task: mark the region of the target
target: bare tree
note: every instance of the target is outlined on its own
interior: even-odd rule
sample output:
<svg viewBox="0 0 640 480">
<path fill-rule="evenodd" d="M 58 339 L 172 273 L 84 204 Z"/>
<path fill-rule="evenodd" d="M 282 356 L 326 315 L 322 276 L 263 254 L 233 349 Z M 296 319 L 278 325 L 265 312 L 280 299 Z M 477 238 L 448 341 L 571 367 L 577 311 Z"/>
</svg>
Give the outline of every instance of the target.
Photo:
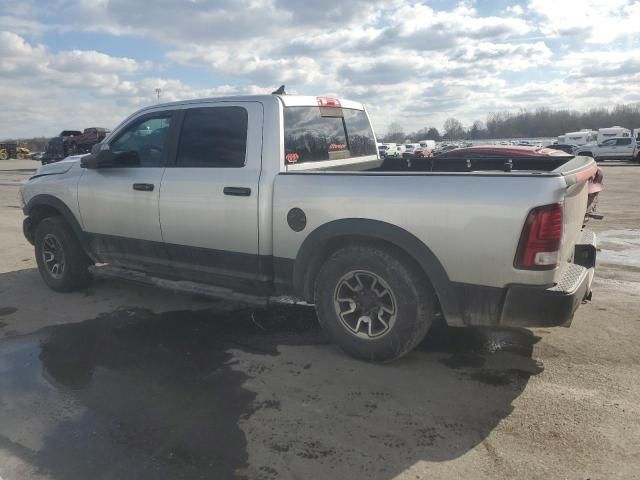
<svg viewBox="0 0 640 480">
<path fill-rule="evenodd" d="M 406 136 L 401 125 L 397 122 L 393 122 L 388 126 L 386 135 L 384 135 L 383 140 L 384 142 L 393 143 L 401 143 L 405 141 Z"/>
<path fill-rule="evenodd" d="M 457 119 L 452 117 L 446 120 L 443 127 L 445 132 L 444 136 L 449 139 L 459 139 L 464 137 L 465 133 L 462 123 Z"/>
</svg>

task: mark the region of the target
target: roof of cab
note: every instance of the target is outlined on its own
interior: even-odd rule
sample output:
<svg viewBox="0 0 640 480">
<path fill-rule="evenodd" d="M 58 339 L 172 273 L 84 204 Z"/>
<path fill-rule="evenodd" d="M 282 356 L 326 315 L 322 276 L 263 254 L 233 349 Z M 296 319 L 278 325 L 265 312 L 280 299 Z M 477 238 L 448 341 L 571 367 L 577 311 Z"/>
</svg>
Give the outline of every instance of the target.
<svg viewBox="0 0 640 480">
<path fill-rule="evenodd" d="M 159 104 L 150 105 L 140 110 L 155 109 L 180 105 L 217 102 L 230 102 L 251 101 L 264 102 L 281 101 L 284 106 L 318 106 L 318 98 L 328 96 L 313 96 L 264 94 L 262 95 L 248 95 L 226 96 L 192 99 L 178 101 Z M 361 103 L 345 99 L 338 98 L 340 105 L 344 108 L 363 110 L 364 106 Z"/>
</svg>

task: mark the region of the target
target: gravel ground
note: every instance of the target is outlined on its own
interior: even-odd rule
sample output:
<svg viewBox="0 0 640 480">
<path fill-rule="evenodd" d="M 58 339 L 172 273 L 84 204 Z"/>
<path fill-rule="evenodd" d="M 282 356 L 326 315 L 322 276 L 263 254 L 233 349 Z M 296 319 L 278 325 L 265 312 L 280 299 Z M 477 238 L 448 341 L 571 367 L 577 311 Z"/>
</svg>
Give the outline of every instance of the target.
<svg viewBox="0 0 640 480">
<path fill-rule="evenodd" d="M 334 478 L 460 478 L 621 479 L 640 478 L 640 249 L 640 166 L 614 162 L 604 164 L 606 190 L 601 196 L 599 210 L 606 218 L 589 226 L 599 233 L 601 249 L 592 302 L 579 308 L 571 328 L 499 330 L 435 328 L 418 350 L 392 365 L 370 365 L 344 356 L 320 331 L 312 311 L 299 307 L 278 307 L 265 312 L 115 281 L 98 281 L 82 292 L 58 295 L 45 288 L 36 271 L 32 248 L 22 237 L 17 185 L 37 163 L 30 161 L 0 161 L 0 478 L 14 479 L 228 478 L 232 476 L 261 479 Z"/>
</svg>

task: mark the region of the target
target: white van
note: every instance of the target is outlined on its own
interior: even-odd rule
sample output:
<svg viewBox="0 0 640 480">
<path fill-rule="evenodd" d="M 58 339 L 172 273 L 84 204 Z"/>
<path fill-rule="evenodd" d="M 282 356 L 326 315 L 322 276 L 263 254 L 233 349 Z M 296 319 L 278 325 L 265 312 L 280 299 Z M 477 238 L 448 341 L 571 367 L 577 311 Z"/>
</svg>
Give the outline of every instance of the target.
<svg viewBox="0 0 640 480">
<path fill-rule="evenodd" d="M 623 137 L 627 137 L 631 136 L 631 131 L 626 128 L 618 126 L 611 127 L 598 129 L 597 142 L 599 145 L 606 140 L 612 138 Z"/>
</svg>

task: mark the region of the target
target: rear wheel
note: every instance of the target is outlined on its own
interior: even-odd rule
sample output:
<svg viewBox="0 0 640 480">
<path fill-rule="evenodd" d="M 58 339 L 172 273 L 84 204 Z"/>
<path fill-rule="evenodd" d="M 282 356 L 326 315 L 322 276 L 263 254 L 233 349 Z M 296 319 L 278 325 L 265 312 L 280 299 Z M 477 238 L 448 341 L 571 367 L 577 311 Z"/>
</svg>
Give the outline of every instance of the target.
<svg viewBox="0 0 640 480">
<path fill-rule="evenodd" d="M 49 217 L 42 220 L 38 225 L 35 232 L 35 247 L 36 259 L 40 273 L 44 281 L 51 289 L 62 292 L 70 292 L 87 286 L 92 281 L 88 268 L 90 261 L 68 223 L 61 217 Z"/>
<path fill-rule="evenodd" d="M 427 278 L 403 255 L 389 252 L 383 246 L 348 246 L 332 254 L 323 265 L 316 280 L 315 289 L 315 303 L 320 323 L 329 334 L 347 353 L 364 360 L 386 362 L 399 358 L 409 352 L 423 339 L 431 325 L 435 308 L 435 297 L 433 289 Z"/>
</svg>

